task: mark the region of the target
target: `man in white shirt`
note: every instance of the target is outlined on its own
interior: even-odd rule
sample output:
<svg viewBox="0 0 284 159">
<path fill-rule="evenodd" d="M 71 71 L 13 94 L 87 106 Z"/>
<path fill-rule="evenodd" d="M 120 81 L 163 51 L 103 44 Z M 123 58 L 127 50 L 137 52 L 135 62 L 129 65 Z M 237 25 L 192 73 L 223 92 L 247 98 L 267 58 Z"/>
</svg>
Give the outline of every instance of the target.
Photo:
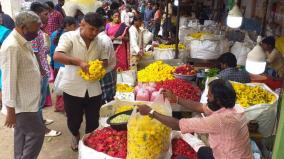
<svg viewBox="0 0 284 159">
<path fill-rule="evenodd" d="M 80 77 L 78 72 L 80 68 L 85 72 L 89 72 L 89 68 L 88 61 L 99 59 L 104 61 L 105 68 L 108 64 L 109 55 L 103 48 L 102 40 L 97 36 L 100 32 L 104 30 L 104 20 L 102 16 L 96 13 L 87 13 L 84 17 L 80 24 L 80 29 L 65 33 L 61 36 L 54 55 L 54 60 L 66 65 L 62 80 L 59 87 L 63 90 L 63 94 L 65 109 L 67 116 L 67 125 L 73 136 L 71 148 L 75 151 L 78 149 L 78 142 L 80 138 L 79 131 L 84 113 L 86 118 L 86 126 L 85 133 L 90 133 L 98 127 L 99 112 L 102 102 L 101 97 L 102 91 L 99 81 L 86 81 L 81 77 Z"/>
<path fill-rule="evenodd" d="M 143 53 L 143 50 L 140 48 L 142 47 L 141 35 L 140 26 L 141 28 L 143 21 L 142 23 L 142 18 L 139 16 L 135 16 L 134 18 L 133 25 L 129 28 L 130 46 L 130 67 L 135 70 L 137 69 L 137 65 L 140 57 Z"/>
<path fill-rule="evenodd" d="M 38 113 L 39 109 L 41 80 L 41 76 L 39 66 L 36 58 L 32 50 L 31 43 L 30 41 L 37 37 L 41 22 L 39 17 L 33 12 L 21 12 L 16 17 L 16 27 L 3 43 L 0 51 L 1 67 L 3 75 L 3 105 L 7 111 L 5 126 L 10 128 L 14 127 L 14 159 L 35 159 L 39 154 L 43 143 L 45 131 L 45 126 Z"/>
<path fill-rule="evenodd" d="M 108 65 L 106 69 L 107 73 L 104 78 L 100 81 L 102 92 L 102 101 L 105 102 L 109 102 L 113 100 L 116 92 L 116 87 L 117 75 L 115 67 L 116 67 L 116 55 L 114 50 L 112 41 L 110 37 L 104 32 L 106 31 L 102 31 L 98 36 L 101 41 L 103 45 L 101 45 L 102 49 L 103 50 L 107 53 L 109 57 L 108 61 Z"/>
<path fill-rule="evenodd" d="M 125 9 L 121 11 L 121 22 L 127 24 L 125 25 L 130 26 L 132 22 L 134 17 L 134 13 L 132 12 L 132 8 L 130 6 L 126 6 L 126 7 Z"/>
</svg>

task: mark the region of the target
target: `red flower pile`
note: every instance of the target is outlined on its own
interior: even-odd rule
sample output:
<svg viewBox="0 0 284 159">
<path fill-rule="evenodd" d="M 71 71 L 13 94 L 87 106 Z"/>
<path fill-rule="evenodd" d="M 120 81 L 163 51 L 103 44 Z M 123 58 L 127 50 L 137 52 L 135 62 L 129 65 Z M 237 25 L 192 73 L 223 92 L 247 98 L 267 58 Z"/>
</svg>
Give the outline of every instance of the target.
<svg viewBox="0 0 284 159">
<path fill-rule="evenodd" d="M 157 86 L 156 86 L 158 90 L 162 88 L 162 89 L 166 89 L 170 90 L 177 96 L 185 99 L 189 99 L 195 101 L 199 101 L 200 99 L 201 92 L 199 88 L 198 87 L 191 84 L 184 80 L 178 79 L 174 79 L 176 80 L 170 80 L 158 83 Z"/>
<path fill-rule="evenodd" d="M 175 69 L 175 73 L 177 74 L 184 75 L 188 75 L 192 76 L 197 74 L 196 70 L 194 70 L 194 68 L 190 65 L 183 65 L 181 66 L 180 66 Z"/>
<path fill-rule="evenodd" d="M 88 146 L 96 150 L 97 151 L 102 152 L 110 156 L 120 158 L 126 158 L 127 152 L 127 131 L 118 131 L 113 129 L 109 127 L 107 127 L 96 131 L 86 138 L 85 143 Z"/>
<path fill-rule="evenodd" d="M 182 156 L 187 157 L 191 159 L 197 159 L 197 153 L 192 149 L 190 145 L 186 143 L 183 139 L 173 139 L 172 142 L 172 148 L 173 152 L 172 159 L 174 159 L 178 156 Z"/>
</svg>

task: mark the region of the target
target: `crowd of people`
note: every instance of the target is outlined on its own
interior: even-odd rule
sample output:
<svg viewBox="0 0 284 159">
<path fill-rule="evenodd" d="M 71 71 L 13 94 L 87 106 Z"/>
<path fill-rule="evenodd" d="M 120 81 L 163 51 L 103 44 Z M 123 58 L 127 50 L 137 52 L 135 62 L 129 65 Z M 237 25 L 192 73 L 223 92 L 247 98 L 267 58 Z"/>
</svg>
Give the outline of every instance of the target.
<svg viewBox="0 0 284 159">
<path fill-rule="evenodd" d="M 0 6 L 0 42 L 1 46 L 0 61 L 2 73 L 1 88 L 1 97 L 3 105 L 2 111 L 6 114 L 5 126 L 14 128 L 14 154 L 16 159 L 24 159 L 37 158 L 43 144 L 44 137 L 54 137 L 62 135 L 60 131 L 50 129 L 46 126 L 54 122 L 43 117 L 42 109 L 46 106 L 52 105 L 49 83 L 55 80 L 60 69 L 64 67 L 64 73 L 62 77 L 60 86 L 64 95 L 56 97 L 55 106 L 55 111 L 66 113 L 68 130 L 72 133 L 71 146 L 72 150 L 77 151 L 80 135 L 79 130 L 85 114 L 86 126 L 85 133 L 90 133 L 99 126 L 99 112 L 101 105 L 114 99 L 116 88 L 116 78 L 117 72 L 132 69 L 137 69 L 137 65 L 144 52 L 141 28 L 142 26 L 152 32 L 156 38 L 169 32 L 162 31 L 164 26 L 168 27 L 169 21 L 165 19 L 164 6 L 147 1 L 134 1 L 104 2 L 102 6 L 95 11 L 84 14 L 79 10 L 74 17 L 67 16 L 63 8 L 64 0 L 59 0 L 57 5 L 50 1 L 44 3 L 32 2 L 29 11 L 22 11 L 15 18 L 15 23 L 9 15 L 3 13 Z M 212 92 L 210 99 L 211 109 L 225 111 L 234 118 L 234 112 L 227 110 L 235 105 L 235 95 L 230 85 L 222 80 L 211 84 Z M 249 76 L 246 72 L 241 72 L 236 69 L 236 57 L 231 53 L 225 53 L 219 59 L 223 71 L 218 75 L 220 79 L 229 80 L 235 79 L 239 82 L 245 83 L 250 81 Z M 102 60 L 107 73 L 102 80 L 89 82 L 82 79 L 78 74 L 79 68 L 88 73 L 88 61 L 96 59 Z M 183 132 L 192 132 L 200 129 L 205 130 L 224 131 L 212 126 L 196 125 L 195 129 L 187 127 L 188 123 L 193 124 L 199 123 L 192 120 L 184 120 L 179 122 L 180 128 Z M 274 64 L 273 60 L 278 60 L 278 53 L 274 50 L 275 40 L 269 38 L 264 40 L 262 46 L 268 53 L 270 64 Z M 178 121 L 166 118 L 155 112 L 154 117 L 169 126 L 174 128 L 178 127 Z M 205 112 L 208 108 L 197 103 L 189 103 L 180 98 L 181 103 L 199 112 Z M 234 129 L 241 129 L 245 138 L 243 142 L 248 147 L 247 143 L 248 137 L 247 129 L 236 123 Z M 275 65 L 277 73 L 282 76 L 283 65 Z M 220 97 L 214 96 L 215 86 L 224 88 L 221 93 L 216 90 Z M 145 114 L 151 113 L 147 106 L 141 106 L 141 112 Z M 223 101 L 221 97 L 225 96 L 227 91 L 231 92 L 228 96 L 229 101 Z M 251 157 L 250 152 L 239 150 L 247 156 Z M 169 92 L 165 92 L 165 96 L 176 98 Z M 240 134 L 233 134 L 236 132 L 228 132 L 240 138 Z M 202 122 L 209 122 L 209 125 L 214 123 L 206 119 Z M 221 153 L 219 149 L 212 149 L 217 153 Z M 224 127 L 229 127 L 227 123 L 223 123 Z M 229 136 L 225 131 L 220 133 Z M 212 107 L 215 103 L 219 108 Z"/>
<path fill-rule="evenodd" d="M 144 22 L 145 27 L 157 35 L 160 27 L 162 12 L 158 5 L 153 6 L 151 2 L 142 3 L 138 9 L 138 2 L 130 1 L 126 5 L 123 1 L 110 3 L 106 2 L 94 12 L 90 12 L 83 15 L 82 11 L 73 17 L 66 15 L 63 8 L 64 0 L 58 0 L 58 4 L 55 5 L 51 0 L 44 3 L 37 2 L 33 2 L 30 7 L 29 11 L 21 11 L 15 18 L 15 22 L 9 15 L 5 14 L 1 11 L 0 17 L 1 59 L 1 67 L 2 73 L 1 88 L 3 95 L 2 99 L 3 107 L 2 112 L 6 114 L 5 126 L 14 128 L 15 146 L 15 159 L 36 158 L 40 152 L 43 142 L 44 137 L 55 137 L 61 135 L 60 131 L 49 129 L 47 126 L 55 121 L 49 119 L 45 119 L 42 110 L 46 106 L 52 105 L 49 83 L 56 78 L 60 68 L 64 67 L 64 74 L 62 78 L 61 85 L 64 95 L 56 97 L 55 106 L 55 111 L 66 113 L 67 121 L 67 125 L 72 135 L 71 143 L 71 147 L 75 152 L 78 148 L 78 143 L 81 136 L 79 131 L 83 118 L 84 113 L 86 118 L 86 128 L 85 133 L 93 132 L 98 126 L 99 110 L 103 103 L 111 101 L 115 95 L 116 81 L 116 72 L 135 68 L 140 58 L 143 54 L 143 49 L 141 43 L 141 32 L 140 28 Z M 94 82 L 85 81 L 77 75 L 77 70 L 80 68 L 87 72 L 89 66 L 87 62 L 96 59 L 103 60 L 107 73 L 102 80 Z"/>
</svg>

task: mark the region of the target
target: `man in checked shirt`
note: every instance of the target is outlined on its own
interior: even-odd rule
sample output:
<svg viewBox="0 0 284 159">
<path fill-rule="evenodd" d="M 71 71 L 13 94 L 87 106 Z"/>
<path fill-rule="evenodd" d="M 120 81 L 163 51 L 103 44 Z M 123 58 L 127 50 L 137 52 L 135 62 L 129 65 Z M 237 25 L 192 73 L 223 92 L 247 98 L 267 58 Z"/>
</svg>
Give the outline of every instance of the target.
<svg viewBox="0 0 284 159">
<path fill-rule="evenodd" d="M 220 63 L 221 70 L 217 76 L 219 78 L 225 80 L 229 80 L 242 83 L 248 83 L 250 82 L 250 78 L 249 73 L 244 70 L 241 70 L 237 68 L 237 60 L 234 54 L 233 54 L 229 52 L 223 54 L 218 58 L 218 62 Z"/>
</svg>

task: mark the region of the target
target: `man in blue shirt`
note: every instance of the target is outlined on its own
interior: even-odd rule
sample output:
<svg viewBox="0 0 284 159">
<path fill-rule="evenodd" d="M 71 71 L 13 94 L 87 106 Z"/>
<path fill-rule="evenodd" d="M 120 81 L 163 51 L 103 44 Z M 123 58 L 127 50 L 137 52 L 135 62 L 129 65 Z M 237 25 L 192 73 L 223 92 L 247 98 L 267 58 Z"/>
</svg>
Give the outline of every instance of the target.
<svg viewBox="0 0 284 159">
<path fill-rule="evenodd" d="M 147 7 L 144 12 L 144 27 L 146 28 L 150 28 L 150 23 L 154 16 L 155 11 L 152 7 L 152 6 L 151 2 L 148 2 L 147 5 Z"/>
</svg>

